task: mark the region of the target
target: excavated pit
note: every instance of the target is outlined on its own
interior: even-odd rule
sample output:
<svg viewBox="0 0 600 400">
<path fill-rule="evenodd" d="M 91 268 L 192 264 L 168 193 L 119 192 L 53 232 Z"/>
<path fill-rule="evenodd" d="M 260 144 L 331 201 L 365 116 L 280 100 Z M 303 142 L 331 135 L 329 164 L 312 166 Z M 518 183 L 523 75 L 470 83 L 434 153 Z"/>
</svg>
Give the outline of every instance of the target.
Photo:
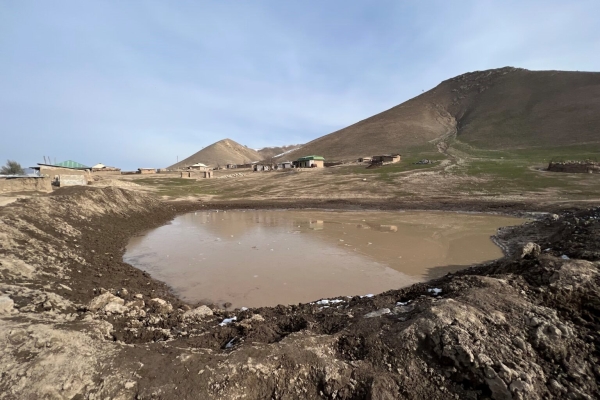
<svg viewBox="0 0 600 400">
<path fill-rule="evenodd" d="M 500 227 L 521 224 L 525 219 L 495 215 L 440 212 L 411 212 L 292 210 L 215 210 L 182 214 L 166 225 L 130 239 L 124 258 L 126 262 L 150 273 L 152 277 L 168 284 L 185 301 L 221 305 L 230 308 L 272 306 L 305 303 L 329 297 L 374 294 L 403 287 L 464 268 L 470 265 L 503 257 L 502 250 L 490 240 Z"/>
</svg>

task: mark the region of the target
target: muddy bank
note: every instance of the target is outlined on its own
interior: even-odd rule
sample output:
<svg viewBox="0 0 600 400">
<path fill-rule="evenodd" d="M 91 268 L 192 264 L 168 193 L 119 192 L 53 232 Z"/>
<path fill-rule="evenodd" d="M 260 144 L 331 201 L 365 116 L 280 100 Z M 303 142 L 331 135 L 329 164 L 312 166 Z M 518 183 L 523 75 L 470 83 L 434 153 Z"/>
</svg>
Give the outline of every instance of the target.
<svg viewBox="0 0 600 400">
<path fill-rule="evenodd" d="M 497 239 L 510 257 L 399 290 L 392 290 L 376 296 L 332 299 L 315 303 L 225 312 L 205 306 L 194 308 L 171 296 L 167 287 L 121 261 L 123 247 L 130 235 L 165 223 L 179 212 L 216 206 L 209 204 L 166 204 L 149 195 L 120 189 L 72 189 L 41 198 L 21 200 L 0 209 L 0 398 L 164 399 L 201 398 L 351 399 L 446 398 L 598 398 L 599 393 L 600 299 L 599 290 L 600 230 L 600 209 L 564 212 L 518 228 L 502 230 Z M 536 211 L 534 204 L 519 209 L 516 205 L 509 211 Z M 344 202 L 341 207 L 366 207 Z M 268 203 L 265 207 L 281 207 L 280 203 Z M 239 204 L 217 206 L 241 208 Z"/>
<path fill-rule="evenodd" d="M 574 211 L 587 207 L 586 203 L 563 202 L 553 201 L 534 201 L 527 199 L 520 201 L 497 201 L 492 198 L 486 200 L 481 198 L 474 200 L 462 197 L 459 202 L 456 198 L 433 197 L 417 197 L 404 200 L 398 199 L 333 199 L 329 200 L 313 199 L 309 201 L 279 200 L 245 201 L 241 200 L 229 201 L 199 201 L 200 209 L 222 209 L 227 210 L 242 209 L 302 209 L 309 208 L 343 210 L 379 210 L 383 211 L 404 210 L 420 210 L 498 213 L 514 215 L 521 215 L 532 212 L 553 212 L 551 213 Z"/>
</svg>

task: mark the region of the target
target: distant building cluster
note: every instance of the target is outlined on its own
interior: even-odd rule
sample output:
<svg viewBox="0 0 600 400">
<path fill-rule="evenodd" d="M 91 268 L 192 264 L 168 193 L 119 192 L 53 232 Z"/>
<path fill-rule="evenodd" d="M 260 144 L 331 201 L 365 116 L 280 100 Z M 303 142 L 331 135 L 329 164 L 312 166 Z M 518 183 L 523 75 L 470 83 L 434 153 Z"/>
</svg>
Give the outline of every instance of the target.
<svg viewBox="0 0 600 400">
<path fill-rule="evenodd" d="M 358 159 L 358 163 L 367 163 L 373 165 L 385 165 L 390 164 L 397 163 L 401 161 L 401 154 L 385 154 L 383 155 L 379 155 L 362 157 Z"/>
</svg>

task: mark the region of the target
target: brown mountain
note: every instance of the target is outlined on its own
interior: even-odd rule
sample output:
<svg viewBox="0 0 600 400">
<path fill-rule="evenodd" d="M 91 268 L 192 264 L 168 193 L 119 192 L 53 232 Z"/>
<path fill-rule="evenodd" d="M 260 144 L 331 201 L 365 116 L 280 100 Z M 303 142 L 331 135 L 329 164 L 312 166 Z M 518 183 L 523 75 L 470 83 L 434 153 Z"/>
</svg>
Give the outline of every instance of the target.
<svg viewBox="0 0 600 400">
<path fill-rule="evenodd" d="M 261 155 L 263 160 L 269 159 L 278 156 L 296 149 L 302 146 L 301 144 L 297 144 L 293 145 L 290 145 L 274 147 L 265 147 L 256 151 Z"/>
<path fill-rule="evenodd" d="M 565 146 L 590 143 L 600 144 L 600 72 L 533 71 L 507 67 L 499 69 L 467 73 L 445 81 L 431 90 L 388 110 L 305 144 L 301 149 L 285 155 L 291 159 L 310 154 L 321 155 L 330 160 L 343 160 L 381 153 L 400 152 L 432 143 L 441 138 L 456 136 L 460 141 L 475 147 L 489 150 Z"/>
<path fill-rule="evenodd" d="M 197 163 L 203 163 L 209 166 L 223 166 L 229 163 L 242 164 L 261 160 L 262 158 L 260 154 L 254 150 L 240 144 L 230 139 L 224 139 L 206 147 L 187 158 L 167 168 L 172 169 L 182 168 Z"/>
</svg>

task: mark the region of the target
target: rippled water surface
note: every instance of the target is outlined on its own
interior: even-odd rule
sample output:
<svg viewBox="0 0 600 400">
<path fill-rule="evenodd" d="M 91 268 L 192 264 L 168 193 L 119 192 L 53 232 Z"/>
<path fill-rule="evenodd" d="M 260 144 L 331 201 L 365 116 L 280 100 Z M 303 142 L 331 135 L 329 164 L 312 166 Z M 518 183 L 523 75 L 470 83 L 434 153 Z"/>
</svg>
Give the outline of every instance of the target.
<svg viewBox="0 0 600 400">
<path fill-rule="evenodd" d="M 389 212 L 283 211 L 216 211 L 191 213 L 177 217 L 169 224 L 132 239 L 128 245 L 124 260 L 170 285 L 178 295 L 189 301 L 202 301 L 222 304 L 229 302 L 234 307 L 250 307 L 307 302 L 326 297 L 375 293 L 404 286 L 463 268 L 471 264 L 502 257 L 501 251 L 490 239 L 498 227 L 521 224 L 523 219 L 502 216 L 435 212 Z"/>
</svg>

